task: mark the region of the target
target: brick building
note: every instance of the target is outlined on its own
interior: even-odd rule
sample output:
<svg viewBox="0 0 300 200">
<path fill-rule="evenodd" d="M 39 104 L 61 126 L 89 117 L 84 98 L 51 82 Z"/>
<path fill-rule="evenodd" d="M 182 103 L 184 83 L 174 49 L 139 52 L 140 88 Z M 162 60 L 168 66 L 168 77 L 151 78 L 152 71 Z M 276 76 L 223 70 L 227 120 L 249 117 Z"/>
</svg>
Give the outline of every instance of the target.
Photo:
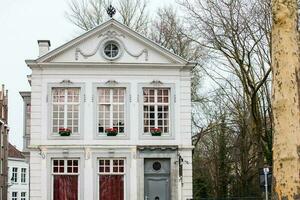
<svg viewBox="0 0 300 200">
<path fill-rule="evenodd" d="M 6 92 L 3 84 L 1 89 L 0 87 L 0 199 L 5 200 L 7 199 L 7 166 L 8 146 L 8 132 L 9 130 L 7 125 L 8 117 L 8 100 L 7 90 Z"/>
</svg>

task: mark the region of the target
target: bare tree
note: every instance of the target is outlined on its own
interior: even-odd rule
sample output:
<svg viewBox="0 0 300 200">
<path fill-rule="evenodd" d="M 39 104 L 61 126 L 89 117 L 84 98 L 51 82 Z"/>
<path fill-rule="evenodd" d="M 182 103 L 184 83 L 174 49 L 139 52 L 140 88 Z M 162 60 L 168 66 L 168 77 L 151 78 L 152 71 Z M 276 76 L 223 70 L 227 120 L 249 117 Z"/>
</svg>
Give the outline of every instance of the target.
<svg viewBox="0 0 300 200">
<path fill-rule="evenodd" d="M 147 35 L 148 28 L 149 22 L 150 24 L 149 18 L 149 14 L 147 11 L 148 2 L 145 0 L 119 0 L 119 3 L 117 9 L 118 10 L 121 17 L 121 21 L 126 25 L 136 31 L 144 35 Z"/>
<path fill-rule="evenodd" d="M 106 14 L 105 7 L 107 6 L 107 2 L 104 0 L 83 0 L 79 1 L 75 0 L 73 0 L 69 2 L 69 10 L 70 11 L 66 12 L 66 16 L 70 21 L 72 23 L 78 27 L 79 28 L 86 31 L 91 29 L 100 24 L 104 21 Z"/>
<path fill-rule="evenodd" d="M 221 0 L 217 1 L 205 0 L 185 0 L 180 3 L 186 10 L 188 21 L 191 31 L 187 32 L 187 36 L 191 38 L 207 51 L 209 55 L 210 60 L 203 65 L 203 70 L 221 92 L 216 93 L 212 89 L 209 95 L 211 100 L 216 95 L 222 96 L 221 101 L 227 102 L 222 104 L 227 111 L 229 116 L 228 122 L 232 131 L 235 151 L 233 159 L 233 167 L 237 182 L 232 184 L 232 193 L 239 196 L 260 195 L 260 190 L 258 186 L 258 169 L 264 166 L 266 161 L 271 166 L 272 146 L 272 114 L 270 95 L 271 53 L 271 36 L 270 38 L 271 28 L 270 0 Z M 199 116 L 194 119 L 201 119 L 203 116 Z M 202 124 L 198 120 L 195 124 Z M 209 127 L 212 124 L 206 123 Z M 201 125 L 202 129 L 206 125 Z"/>
<path fill-rule="evenodd" d="M 105 21 L 108 17 L 106 13 L 106 9 L 109 5 L 109 0 L 71 0 L 69 4 L 69 11 L 66 12 L 66 16 L 70 21 L 72 23 L 81 29 L 85 31 L 89 30 L 97 26 Z M 147 5 L 147 0 L 118 0 L 118 3 L 116 4 L 116 8 L 118 12 L 116 16 L 120 21 L 134 30 L 145 35 L 147 32 L 149 20 L 147 8 L 148 4 Z"/>
<path fill-rule="evenodd" d="M 151 33 L 149 35 L 150 38 L 157 43 L 174 53 L 182 57 L 187 60 L 197 62 L 197 64 L 192 71 L 192 97 L 193 101 L 197 101 L 202 100 L 198 94 L 198 92 L 202 75 L 201 72 L 201 68 L 202 64 L 205 60 L 206 54 L 202 47 L 198 45 L 195 41 L 185 34 L 189 31 L 187 26 L 184 22 L 178 15 L 178 11 L 173 8 L 175 7 L 169 6 L 157 10 L 156 15 L 152 23 Z"/>
</svg>

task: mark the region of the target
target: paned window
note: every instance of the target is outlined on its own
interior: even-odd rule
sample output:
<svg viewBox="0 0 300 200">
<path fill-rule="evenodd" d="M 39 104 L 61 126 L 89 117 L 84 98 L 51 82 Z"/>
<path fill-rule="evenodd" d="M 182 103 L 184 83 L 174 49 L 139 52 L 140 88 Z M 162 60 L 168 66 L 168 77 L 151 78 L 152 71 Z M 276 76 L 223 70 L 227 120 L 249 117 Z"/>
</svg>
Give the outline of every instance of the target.
<svg viewBox="0 0 300 200">
<path fill-rule="evenodd" d="M 53 166 L 52 170 L 53 174 L 78 174 L 79 162 L 77 159 L 57 159 L 53 160 Z"/>
<path fill-rule="evenodd" d="M 105 130 L 109 128 L 115 128 L 118 132 L 119 133 L 124 133 L 125 131 L 125 88 L 99 88 L 97 89 L 98 97 L 98 133 L 101 134 L 105 133 Z"/>
<path fill-rule="evenodd" d="M 113 58 L 117 57 L 119 53 L 119 49 L 118 45 L 114 42 L 109 42 L 105 45 L 104 50 L 104 52 L 107 57 L 109 58 Z"/>
<path fill-rule="evenodd" d="M 53 133 L 58 133 L 60 128 L 66 128 L 70 129 L 73 134 L 75 134 L 79 132 L 79 126 L 80 98 L 80 88 L 52 88 L 52 129 Z"/>
<path fill-rule="evenodd" d="M 14 167 L 12 169 L 12 175 L 11 182 L 13 183 L 17 183 L 18 181 L 18 168 Z"/>
<path fill-rule="evenodd" d="M 143 91 L 143 111 L 144 129 L 144 133 L 150 133 L 151 129 L 155 128 L 159 128 L 160 129 L 162 133 L 169 133 L 170 129 L 170 89 L 166 88 L 144 88 Z"/>
<path fill-rule="evenodd" d="M 98 164 L 99 168 L 98 170 L 99 178 L 99 198 L 102 200 L 108 200 L 112 199 L 117 200 L 124 200 L 124 187 L 125 165 L 125 160 L 123 159 L 100 159 Z"/>
<path fill-rule="evenodd" d="M 102 174 L 124 174 L 124 159 L 100 159 L 99 162 L 99 173 Z"/>
<path fill-rule="evenodd" d="M 21 183 L 26 183 L 26 175 L 27 169 L 25 168 L 21 168 Z"/>
<path fill-rule="evenodd" d="M 79 187 L 78 189 L 79 183 L 78 185 L 79 175 L 79 160 L 77 159 L 54 159 L 52 162 L 53 187 L 53 200 L 60 200 L 64 199 L 73 200 L 78 200 L 78 195 Z"/>
<path fill-rule="evenodd" d="M 21 200 L 26 200 L 26 192 L 21 192 Z"/>
<path fill-rule="evenodd" d="M 12 192 L 12 200 L 18 200 L 18 192 Z"/>
</svg>

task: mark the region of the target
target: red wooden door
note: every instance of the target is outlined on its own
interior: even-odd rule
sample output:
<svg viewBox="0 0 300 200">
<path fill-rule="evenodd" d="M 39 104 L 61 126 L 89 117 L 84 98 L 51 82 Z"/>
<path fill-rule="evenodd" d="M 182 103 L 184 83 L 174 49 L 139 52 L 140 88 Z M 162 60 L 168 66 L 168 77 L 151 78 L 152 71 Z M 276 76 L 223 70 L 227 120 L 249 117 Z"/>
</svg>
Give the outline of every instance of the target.
<svg viewBox="0 0 300 200">
<path fill-rule="evenodd" d="M 78 175 L 54 175 L 54 195 L 53 199 L 56 200 L 78 200 Z"/>
<path fill-rule="evenodd" d="M 99 182 L 99 199 L 102 200 L 124 200 L 124 176 L 122 175 L 100 175 Z"/>
</svg>

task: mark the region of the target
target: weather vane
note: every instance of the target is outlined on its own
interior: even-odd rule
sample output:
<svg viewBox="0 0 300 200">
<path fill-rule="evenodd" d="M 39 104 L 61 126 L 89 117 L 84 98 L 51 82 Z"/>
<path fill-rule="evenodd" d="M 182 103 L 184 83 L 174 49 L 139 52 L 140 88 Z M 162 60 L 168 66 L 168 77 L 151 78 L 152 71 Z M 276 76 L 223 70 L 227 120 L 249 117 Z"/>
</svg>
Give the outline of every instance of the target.
<svg viewBox="0 0 300 200">
<path fill-rule="evenodd" d="M 116 9 L 111 5 L 106 9 L 108 10 L 106 10 L 108 15 L 112 18 L 115 14 L 116 13 Z"/>
</svg>

